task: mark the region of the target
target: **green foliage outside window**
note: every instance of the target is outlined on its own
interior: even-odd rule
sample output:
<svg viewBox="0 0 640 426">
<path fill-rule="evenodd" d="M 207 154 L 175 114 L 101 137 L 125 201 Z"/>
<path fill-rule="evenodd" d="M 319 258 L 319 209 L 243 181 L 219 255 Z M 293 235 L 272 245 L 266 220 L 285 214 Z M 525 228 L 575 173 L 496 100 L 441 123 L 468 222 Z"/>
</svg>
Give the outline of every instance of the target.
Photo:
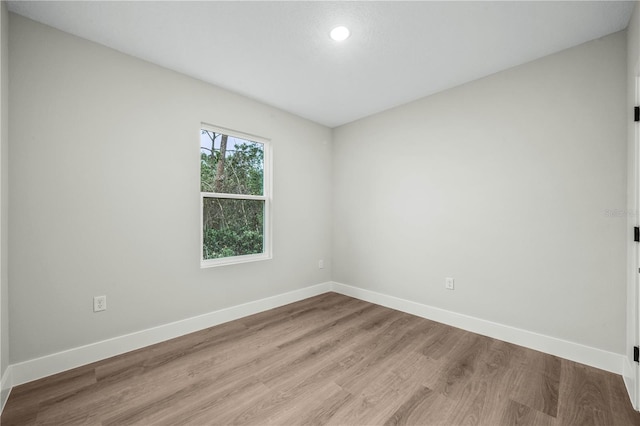
<svg viewBox="0 0 640 426">
<path fill-rule="evenodd" d="M 253 196 L 264 196 L 264 144 L 229 136 L 204 129 L 201 132 L 201 193 L 215 193 L 205 195 L 203 199 L 203 256 L 204 260 L 244 255 L 264 253 L 264 232 L 265 200 L 226 198 L 221 194 L 239 194 Z"/>
</svg>

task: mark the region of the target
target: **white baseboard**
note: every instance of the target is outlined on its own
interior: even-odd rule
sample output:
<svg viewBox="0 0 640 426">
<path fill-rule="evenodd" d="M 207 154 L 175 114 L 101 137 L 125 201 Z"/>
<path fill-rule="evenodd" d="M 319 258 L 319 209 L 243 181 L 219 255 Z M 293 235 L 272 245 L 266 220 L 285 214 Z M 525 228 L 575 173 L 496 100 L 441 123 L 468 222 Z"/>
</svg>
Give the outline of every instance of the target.
<svg viewBox="0 0 640 426">
<path fill-rule="evenodd" d="M 640 405 L 638 404 L 639 400 L 638 395 L 636 395 L 635 377 L 636 373 L 636 366 L 632 365 L 628 358 L 624 358 L 622 377 L 627 391 L 633 407 L 635 409 L 640 411 Z"/>
<path fill-rule="evenodd" d="M 1 378 L 0 383 L 0 415 L 7 401 L 13 385 L 12 382 L 12 366 L 8 366 Z"/>
<path fill-rule="evenodd" d="M 332 291 L 477 333 L 585 364 L 618 374 L 623 373 L 625 359 L 623 355 L 609 352 L 556 338 L 492 322 L 395 297 L 335 282 L 327 282 L 316 285 L 175 322 L 56 353 L 39 358 L 10 365 L 2 378 L 2 409 L 12 387 L 104 359 L 247 316 Z"/>
<path fill-rule="evenodd" d="M 465 315 L 364 289 L 334 282 L 331 285 L 332 291 L 435 321 L 476 333 L 501 340 L 608 371 L 617 374 L 622 374 L 625 357 L 623 355 L 606 351 L 576 343 L 509 326 Z"/>
<path fill-rule="evenodd" d="M 231 307 L 194 317 L 110 339 L 75 348 L 11 365 L 12 378 L 10 385 L 15 386 L 124 353 L 227 322 L 328 292 L 332 284 L 328 282 Z"/>
</svg>

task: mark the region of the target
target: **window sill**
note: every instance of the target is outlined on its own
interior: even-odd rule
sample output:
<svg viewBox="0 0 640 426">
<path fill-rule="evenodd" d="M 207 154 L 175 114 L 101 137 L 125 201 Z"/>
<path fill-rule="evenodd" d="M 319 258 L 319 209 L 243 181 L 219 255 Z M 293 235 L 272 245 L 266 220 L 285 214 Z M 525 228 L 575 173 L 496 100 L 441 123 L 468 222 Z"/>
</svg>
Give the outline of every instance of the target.
<svg viewBox="0 0 640 426">
<path fill-rule="evenodd" d="M 229 265 L 261 261 L 265 260 L 269 260 L 273 257 L 271 255 L 264 253 L 259 254 L 247 255 L 240 256 L 236 256 L 224 258 L 201 260 L 200 268 L 208 268 Z"/>
</svg>

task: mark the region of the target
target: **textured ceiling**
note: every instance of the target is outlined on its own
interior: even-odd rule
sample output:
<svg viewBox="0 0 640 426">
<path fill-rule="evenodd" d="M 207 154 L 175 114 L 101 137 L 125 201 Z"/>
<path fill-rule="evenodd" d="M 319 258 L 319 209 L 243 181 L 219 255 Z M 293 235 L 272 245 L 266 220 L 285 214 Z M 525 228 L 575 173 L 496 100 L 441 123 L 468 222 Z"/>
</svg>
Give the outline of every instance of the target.
<svg viewBox="0 0 640 426">
<path fill-rule="evenodd" d="M 13 12 L 148 61 L 228 89 L 323 124 L 332 127 L 450 88 L 626 28 L 633 8 L 633 2 L 600 1 L 536 2 L 509 1 L 497 2 L 398 2 L 244 2 L 206 2 L 169 1 L 115 2 L 87 1 L 9 1 L 9 9 Z M 349 26 L 353 35 L 343 43 L 333 42 L 327 35 L 337 25 Z"/>
</svg>

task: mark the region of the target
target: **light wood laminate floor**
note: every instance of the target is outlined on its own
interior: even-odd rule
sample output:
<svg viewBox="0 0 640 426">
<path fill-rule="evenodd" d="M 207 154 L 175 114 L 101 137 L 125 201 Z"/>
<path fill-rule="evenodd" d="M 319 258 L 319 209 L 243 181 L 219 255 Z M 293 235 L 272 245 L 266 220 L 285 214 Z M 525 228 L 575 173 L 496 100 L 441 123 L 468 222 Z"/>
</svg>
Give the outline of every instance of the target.
<svg viewBox="0 0 640 426">
<path fill-rule="evenodd" d="M 640 425 L 640 416 L 630 405 L 621 377 L 607 372 L 334 293 L 329 293 L 228 323 L 13 388 L 1 420 L 2 425 L 65 424 L 140 425 L 312 424 L 375 425 L 411 424 L 420 425 Z"/>
</svg>

